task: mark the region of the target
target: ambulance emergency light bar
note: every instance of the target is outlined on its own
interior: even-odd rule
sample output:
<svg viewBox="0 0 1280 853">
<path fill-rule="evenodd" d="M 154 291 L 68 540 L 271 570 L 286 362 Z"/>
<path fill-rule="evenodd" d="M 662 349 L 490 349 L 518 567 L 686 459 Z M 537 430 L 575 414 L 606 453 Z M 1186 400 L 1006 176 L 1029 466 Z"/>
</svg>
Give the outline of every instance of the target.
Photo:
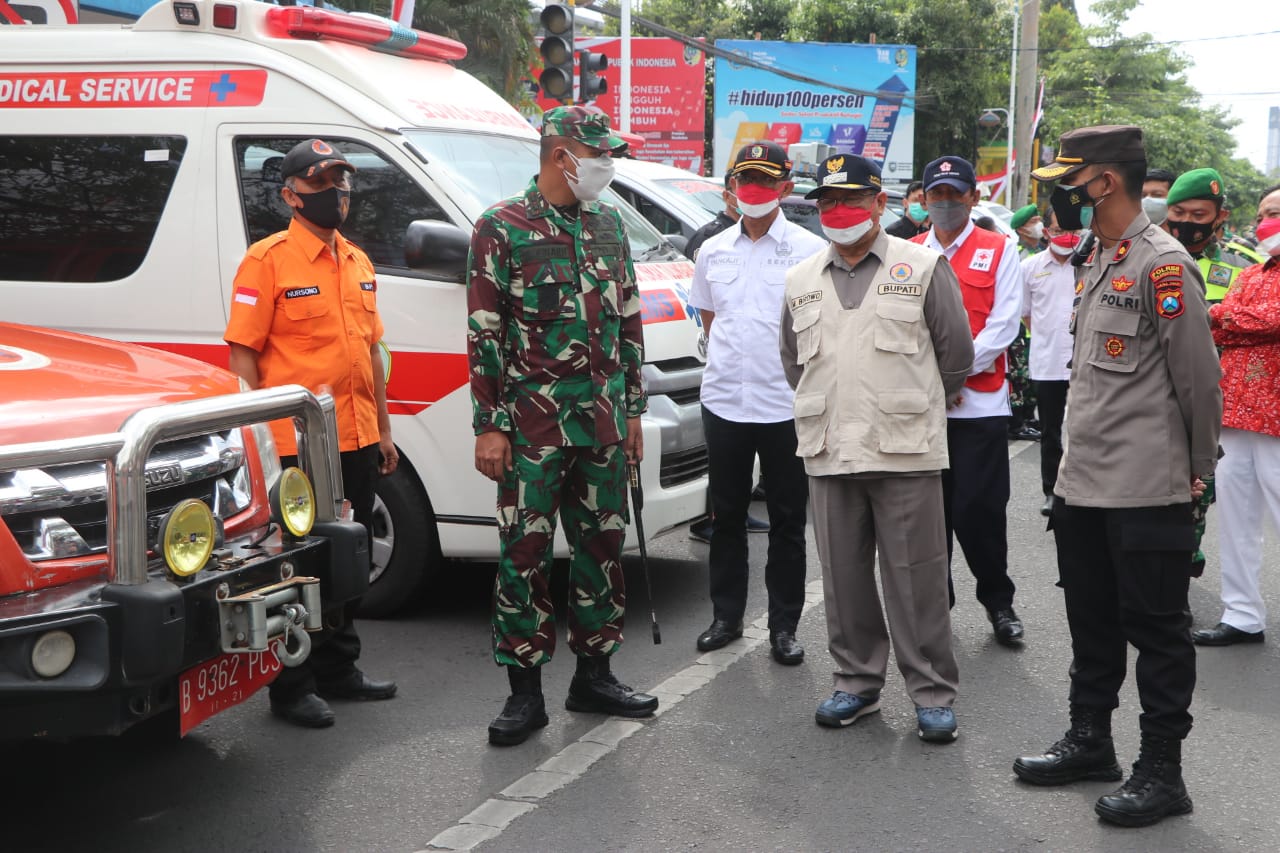
<svg viewBox="0 0 1280 853">
<path fill-rule="evenodd" d="M 467 56 L 467 47 L 459 41 L 404 27 L 390 20 L 370 15 L 337 13 L 312 7 L 285 7 L 273 6 L 265 11 L 265 30 L 272 37 L 311 40 L 327 40 L 363 46 L 379 51 L 403 56 L 436 60 L 461 60 Z M 215 3 L 213 11 L 213 26 L 222 29 L 236 29 L 238 3 Z M 199 14 L 195 2 L 174 2 L 175 18 L 180 25 L 199 26 Z"/>
<path fill-rule="evenodd" d="M 365 46 L 392 54 L 437 60 L 461 60 L 467 56 L 467 47 L 460 42 L 436 35 L 404 27 L 389 20 L 376 17 L 333 12 L 310 7 L 271 7 L 266 14 L 266 26 L 268 33 L 276 37 L 318 40 L 330 40 Z"/>
</svg>

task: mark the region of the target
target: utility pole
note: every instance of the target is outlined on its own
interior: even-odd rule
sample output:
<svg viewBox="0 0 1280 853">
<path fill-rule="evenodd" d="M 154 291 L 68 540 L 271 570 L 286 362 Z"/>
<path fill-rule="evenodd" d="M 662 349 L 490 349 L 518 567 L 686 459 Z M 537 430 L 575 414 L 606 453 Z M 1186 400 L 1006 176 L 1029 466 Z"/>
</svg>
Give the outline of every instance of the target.
<svg viewBox="0 0 1280 853">
<path fill-rule="evenodd" d="M 1012 192 L 1008 197 L 1014 200 L 1010 207 L 1016 210 L 1027 204 L 1029 193 L 1029 172 L 1036 165 L 1032 162 L 1033 152 L 1033 122 L 1035 118 L 1037 90 L 1036 83 L 1038 60 L 1038 28 L 1040 0 L 1022 0 L 1020 46 L 1017 64 L 1016 148 L 1017 160 L 1014 174 L 1010 176 Z"/>
</svg>

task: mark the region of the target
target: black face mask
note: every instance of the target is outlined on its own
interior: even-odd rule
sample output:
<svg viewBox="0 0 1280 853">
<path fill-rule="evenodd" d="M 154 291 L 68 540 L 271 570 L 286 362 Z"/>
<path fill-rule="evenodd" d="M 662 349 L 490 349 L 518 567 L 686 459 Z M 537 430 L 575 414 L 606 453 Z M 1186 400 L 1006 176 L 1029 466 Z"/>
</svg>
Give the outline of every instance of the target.
<svg viewBox="0 0 1280 853">
<path fill-rule="evenodd" d="M 302 202 L 302 207 L 297 210 L 301 216 L 319 227 L 329 229 L 337 229 L 345 222 L 349 207 L 350 191 L 333 187 L 329 189 L 313 193 L 295 193 Z"/>
<path fill-rule="evenodd" d="M 1050 203 L 1054 213 L 1055 221 L 1060 229 L 1068 231 L 1078 231 L 1086 228 L 1092 223 L 1085 223 L 1082 218 L 1082 208 L 1093 206 L 1094 202 L 1087 190 L 1088 182 L 1072 189 L 1058 185 L 1051 194 Z"/>
<path fill-rule="evenodd" d="M 1197 223 L 1187 220 L 1175 220 L 1167 218 L 1164 223 L 1171 233 L 1183 246 L 1188 248 L 1202 243 L 1209 239 L 1213 230 L 1212 224 L 1204 223 Z"/>
</svg>

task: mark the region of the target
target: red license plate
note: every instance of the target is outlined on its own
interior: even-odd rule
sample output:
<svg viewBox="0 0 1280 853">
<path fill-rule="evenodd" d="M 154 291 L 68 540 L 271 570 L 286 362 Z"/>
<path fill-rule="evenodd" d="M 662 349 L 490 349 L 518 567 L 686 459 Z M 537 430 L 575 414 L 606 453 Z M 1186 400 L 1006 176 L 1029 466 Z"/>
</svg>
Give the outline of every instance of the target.
<svg viewBox="0 0 1280 853">
<path fill-rule="evenodd" d="M 271 643 L 268 651 L 225 654 L 194 667 L 181 674 L 179 687 L 180 731 L 182 736 L 209 718 L 248 699 L 260 688 L 274 680 L 283 668 Z"/>
</svg>

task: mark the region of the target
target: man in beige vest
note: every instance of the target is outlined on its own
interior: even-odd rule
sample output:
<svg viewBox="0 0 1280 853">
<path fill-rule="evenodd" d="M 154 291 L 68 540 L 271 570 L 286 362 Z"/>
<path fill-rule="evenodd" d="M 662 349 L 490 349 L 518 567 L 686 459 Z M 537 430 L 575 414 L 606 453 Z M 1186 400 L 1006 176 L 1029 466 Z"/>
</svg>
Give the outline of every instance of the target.
<svg viewBox="0 0 1280 853">
<path fill-rule="evenodd" d="M 877 709 L 886 674 L 890 640 L 917 714 L 919 736 L 926 741 L 951 742 L 958 731 L 952 707 L 958 687 L 958 669 L 952 648 L 948 594 L 948 563 L 941 471 L 948 466 L 946 404 L 962 387 L 973 363 L 973 343 L 956 276 L 939 253 L 883 233 L 878 224 L 886 203 L 878 165 L 861 157 L 841 154 L 823 162 L 814 192 L 823 228 L 833 245 L 792 268 L 787 275 L 780 339 L 783 367 L 794 390 L 798 455 L 805 459 L 822 570 L 830 651 L 835 661 L 834 694 L 816 709 L 819 725 L 846 726 Z M 888 631 L 874 576 L 878 548 Z"/>
</svg>

